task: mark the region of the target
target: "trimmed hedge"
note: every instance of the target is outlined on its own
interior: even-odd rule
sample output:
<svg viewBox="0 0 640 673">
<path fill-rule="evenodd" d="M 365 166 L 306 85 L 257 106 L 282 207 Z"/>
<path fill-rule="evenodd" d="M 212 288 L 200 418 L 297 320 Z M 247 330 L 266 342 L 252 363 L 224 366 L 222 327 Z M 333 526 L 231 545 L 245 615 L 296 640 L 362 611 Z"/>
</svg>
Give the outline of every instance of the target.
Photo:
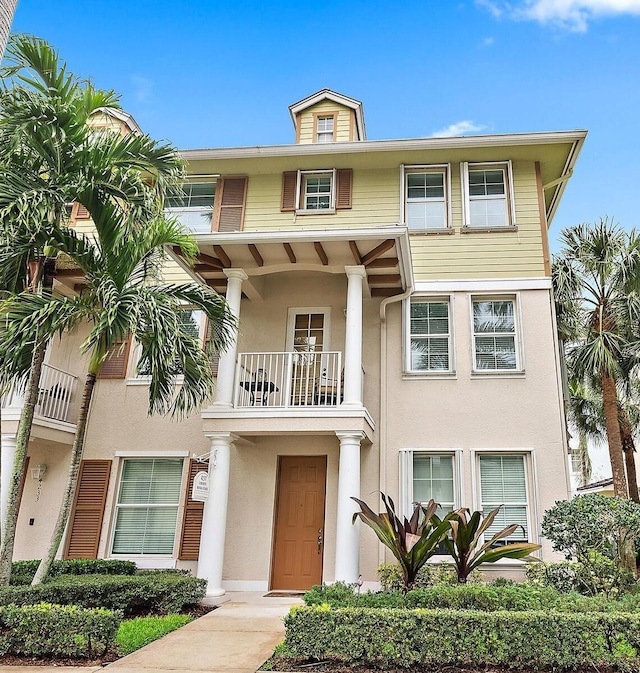
<svg viewBox="0 0 640 673">
<path fill-rule="evenodd" d="M 43 602 L 91 608 L 100 607 L 115 610 L 121 610 L 125 615 L 138 614 L 164 614 L 183 611 L 185 607 L 198 604 L 206 594 L 206 580 L 186 576 L 176 573 L 152 573 L 154 574 L 127 576 L 89 575 L 62 576 L 38 586 L 13 586 L 0 588 L 0 605 L 25 605 Z"/>
<path fill-rule="evenodd" d="M 130 561 L 118 560 L 88 559 L 71 559 L 67 560 L 54 560 L 48 577 L 53 578 L 63 575 L 84 575 L 89 574 L 112 575 L 135 575 L 137 568 L 136 564 Z M 11 585 L 30 584 L 40 563 L 40 560 L 28 560 L 12 562 Z"/>
<path fill-rule="evenodd" d="M 344 663 L 385 668 L 420 666 L 465 665 L 499 665 L 515 668 L 570 668 L 596 665 L 627 666 L 640 664 L 640 615 L 620 614 L 563 614 L 538 611 L 522 612 L 501 611 L 495 612 L 444 610 L 371 609 L 353 608 L 331 609 L 327 606 L 314 607 L 294 607 L 285 619 L 286 631 L 285 645 L 289 654 L 295 657 L 326 659 Z"/>
<path fill-rule="evenodd" d="M 104 654 L 114 642 L 122 617 L 122 613 L 103 609 L 86 609 L 73 606 L 63 606 L 40 603 L 35 605 L 21 606 L 11 605 L 0 607 L 0 655 L 73 657 L 90 658 Z"/>
<path fill-rule="evenodd" d="M 306 592 L 303 598 L 306 605 L 313 606 L 328 605 L 333 608 L 359 607 L 366 608 L 390 608 L 475 610 L 489 612 L 506 610 L 511 611 L 539 610 L 572 613 L 597 612 L 616 612 L 633 613 L 640 612 L 640 594 L 626 595 L 614 600 L 604 596 L 588 597 L 575 593 L 561 593 L 551 588 L 519 584 L 511 585 L 461 585 L 453 586 L 443 585 L 411 591 L 404 595 L 400 593 L 355 593 L 351 587 L 342 583 L 330 585 L 319 585 Z"/>
</svg>

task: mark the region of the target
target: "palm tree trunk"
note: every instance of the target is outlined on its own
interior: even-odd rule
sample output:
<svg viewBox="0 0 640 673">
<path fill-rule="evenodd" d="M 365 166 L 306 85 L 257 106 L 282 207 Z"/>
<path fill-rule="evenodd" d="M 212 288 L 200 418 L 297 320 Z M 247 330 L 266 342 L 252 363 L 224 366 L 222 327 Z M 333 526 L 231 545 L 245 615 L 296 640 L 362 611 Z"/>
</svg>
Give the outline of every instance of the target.
<svg viewBox="0 0 640 673">
<path fill-rule="evenodd" d="M 10 580 L 16 529 L 19 510 L 20 487 L 25 464 L 35 409 L 38 400 L 40 376 L 46 350 L 46 343 L 40 343 L 35 346 L 32 356 L 31 366 L 23 407 L 21 413 L 16 440 L 16 450 L 8 494 L 5 520 L 2 524 L 2 536 L 0 546 L 0 586 L 8 585 Z"/>
<path fill-rule="evenodd" d="M 621 421 L 620 426 L 620 430 L 623 449 L 628 483 L 629 494 L 629 498 L 635 502 L 640 504 L 640 496 L 638 491 L 637 474 L 635 460 L 635 446 L 633 436 L 627 423 Z"/>
<path fill-rule="evenodd" d="M 86 377 L 73 446 L 71 452 L 71 456 L 66 487 L 64 496 L 54 530 L 52 535 L 48 552 L 42 559 L 31 584 L 33 585 L 41 584 L 48 576 L 52 564 L 57 554 L 68 520 L 73 499 L 76 490 L 79 470 L 83 449 L 90 406 L 96 379 L 96 373 L 88 373 Z"/>
<path fill-rule="evenodd" d="M 608 374 L 603 373 L 601 378 L 602 382 L 603 403 L 610 460 L 611 464 L 614 490 L 614 494 L 618 497 L 625 498 L 629 496 L 623 456 L 622 442 L 618 417 L 617 391 L 614 378 Z"/>
<path fill-rule="evenodd" d="M 579 431 L 579 450 L 580 462 L 581 482 L 581 486 L 586 486 L 589 482 L 591 478 L 592 467 L 588 449 L 588 443 L 586 435 L 582 432 Z"/>
</svg>

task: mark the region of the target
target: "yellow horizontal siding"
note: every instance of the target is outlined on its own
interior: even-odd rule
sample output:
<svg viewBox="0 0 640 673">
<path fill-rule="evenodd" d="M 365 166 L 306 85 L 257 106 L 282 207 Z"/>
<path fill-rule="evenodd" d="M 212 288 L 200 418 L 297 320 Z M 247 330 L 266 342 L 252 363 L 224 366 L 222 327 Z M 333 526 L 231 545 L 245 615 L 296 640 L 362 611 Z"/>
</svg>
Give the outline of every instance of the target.
<svg viewBox="0 0 640 673">
<path fill-rule="evenodd" d="M 162 274 L 162 278 L 164 282 L 169 283 L 181 284 L 182 283 L 193 282 L 193 280 L 173 259 L 167 259 L 163 265 Z"/>
<path fill-rule="evenodd" d="M 336 131 L 336 141 L 348 141 L 350 138 L 350 117 L 351 109 L 331 101 L 325 100 L 303 111 L 299 116 L 300 131 L 299 138 L 299 143 L 303 144 L 308 143 L 313 143 L 317 140 L 313 137 L 314 113 L 332 113 L 337 112 Z"/>
</svg>

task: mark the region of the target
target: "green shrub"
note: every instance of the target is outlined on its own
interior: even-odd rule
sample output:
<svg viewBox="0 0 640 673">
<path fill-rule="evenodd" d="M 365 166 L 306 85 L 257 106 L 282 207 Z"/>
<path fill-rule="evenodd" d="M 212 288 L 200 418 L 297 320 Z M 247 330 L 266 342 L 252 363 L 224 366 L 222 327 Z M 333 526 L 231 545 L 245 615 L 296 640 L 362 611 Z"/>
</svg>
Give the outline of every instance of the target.
<svg viewBox="0 0 640 673">
<path fill-rule="evenodd" d="M 119 560 L 87 559 L 71 559 L 67 560 L 57 560 L 53 562 L 49 577 L 53 578 L 63 575 L 82 575 L 89 574 L 112 575 L 132 575 L 136 573 L 137 567 L 135 563 L 129 561 Z M 11 585 L 30 584 L 41 560 L 29 560 L 27 561 L 17 561 L 12 563 Z"/>
<path fill-rule="evenodd" d="M 125 621 L 121 624 L 116 637 L 116 643 L 119 654 L 123 656 L 131 653 L 192 621 L 192 617 L 185 615 L 172 614 L 164 616 L 141 617 Z"/>
<path fill-rule="evenodd" d="M 303 599 L 306 605 L 313 605 L 317 606 L 326 605 L 333 607 L 402 607 L 404 603 L 404 596 L 401 590 L 391 593 L 357 592 L 353 585 L 349 585 L 342 582 L 337 582 L 330 585 L 316 585 L 304 594 Z"/>
<path fill-rule="evenodd" d="M 471 666 L 500 665 L 515 668 L 567 668 L 599 666 L 627 666 L 640 664 L 640 615 L 620 614 L 561 614 L 543 611 L 515 612 L 504 611 L 492 612 L 445 610 L 368 609 L 358 608 L 331 609 L 326 606 L 313 607 L 294 607 L 285 619 L 287 651 L 296 657 L 330 660 L 347 664 L 386 668 L 422 666 L 464 665 Z"/>
<path fill-rule="evenodd" d="M 562 592 L 576 591 L 583 594 L 593 596 L 601 594 L 611 597 L 630 591 L 636 584 L 635 576 L 627 570 L 619 566 L 617 562 L 593 551 L 589 556 L 589 563 L 564 561 L 555 563 L 538 563 L 528 564 L 525 572 L 527 579 L 531 584 L 550 587 Z"/>
<path fill-rule="evenodd" d="M 421 567 L 413 586 L 414 589 L 425 588 L 442 584 L 451 585 L 458 585 L 457 574 L 454 567 L 445 563 L 439 563 L 435 564 L 427 564 Z M 378 566 L 377 571 L 382 590 L 386 592 L 393 592 L 402 590 L 402 572 L 399 566 L 394 563 L 383 563 Z M 467 582 L 474 584 L 482 582 L 482 573 L 475 569 L 469 576 Z"/>
<path fill-rule="evenodd" d="M 103 654 L 114 641 L 123 613 L 102 609 L 86 609 L 73 606 L 63 606 L 40 603 L 33 605 L 22 606 L 10 605 L 0 607 L 0 655 L 36 656 L 41 657 L 75 657 L 90 658 Z"/>
<path fill-rule="evenodd" d="M 125 615 L 154 613 L 163 614 L 182 611 L 186 606 L 198 604 L 206 593 L 206 580 L 185 576 L 175 573 L 155 573 L 150 575 L 131 576 L 81 575 L 72 576 L 64 575 L 38 586 L 13 586 L 0 588 L 0 605 L 15 604 L 24 605 L 45 602 L 67 605 L 75 605 L 87 608 L 100 607 L 123 611 Z"/>
</svg>

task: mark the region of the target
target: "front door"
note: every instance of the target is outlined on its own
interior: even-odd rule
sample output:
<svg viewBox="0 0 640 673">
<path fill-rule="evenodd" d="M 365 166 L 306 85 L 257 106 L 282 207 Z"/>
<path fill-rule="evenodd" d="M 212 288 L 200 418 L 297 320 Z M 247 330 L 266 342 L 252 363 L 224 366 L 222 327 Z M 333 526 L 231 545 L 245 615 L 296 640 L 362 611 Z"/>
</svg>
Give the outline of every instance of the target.
<svg viewBox="0 0 640 673">
<path fill-rule="evenodd" d="M 326 456 L 281 456 L 279 460 L 271 589 L 282 590 L 305 590 L 316 584 L 321 583 L 324 542 L 324 519 L 326 476 L 327 467 Z"/>
</svg>

